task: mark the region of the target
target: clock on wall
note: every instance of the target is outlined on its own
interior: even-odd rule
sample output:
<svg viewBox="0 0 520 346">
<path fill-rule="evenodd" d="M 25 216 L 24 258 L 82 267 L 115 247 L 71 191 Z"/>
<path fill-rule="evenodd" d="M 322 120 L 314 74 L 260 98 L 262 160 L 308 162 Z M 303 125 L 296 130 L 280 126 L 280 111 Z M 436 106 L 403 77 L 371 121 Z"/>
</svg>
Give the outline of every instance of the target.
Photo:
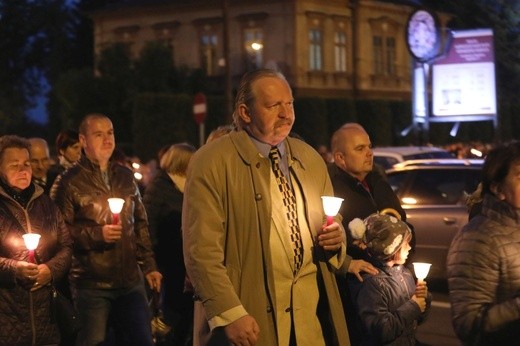
<svg viewBox="0 0 520 346">
<path fill-rule="evenodd" d="M 423 9 L 420 9 L 413 12 L 408 19 L 406 30 L 406 40 L 409 51 L 416 59 L 422 62 L 428 61 L 435 56 L 438 52 L 441 40 L 440 35 L 440 29 L 438 24 L 438 20 L 434 13 Z"/>
</svg>

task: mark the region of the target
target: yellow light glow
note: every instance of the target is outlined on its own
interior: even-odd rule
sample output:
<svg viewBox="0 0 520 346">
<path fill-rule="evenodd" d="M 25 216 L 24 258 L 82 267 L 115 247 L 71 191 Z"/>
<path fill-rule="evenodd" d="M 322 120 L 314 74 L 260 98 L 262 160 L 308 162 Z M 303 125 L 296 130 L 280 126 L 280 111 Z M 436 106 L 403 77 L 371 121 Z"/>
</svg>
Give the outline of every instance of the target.
<svg viewBox="0 0 520 346">
<path fill-rule="evenodd" d="M 135 179 L 140 181 L 141 179 L 142 181 L 143 175 L 141 173 L 137 172 L 136 173 L 135 171 L 134 176 Z"/>
<path fill-rule="evenodd" d="M 483 154 L 480 150 L 473 148 L 470 149 L 471 154 L 472 154 L 478 157 L 482 157 L 483 155 Z"/>
<path fill-rule="evenodd" d="M 109 198 L 108 201 L 111 212 L 115 214 L 119 214 L 121 212 L 123 205 L 126 202 L 121 198 Z"/>
<path fill-rule="evenodd" d="M 344 199 L 336 197 L 328 196 L 322 196 L 322 201 L 325 214 L 325 215 L 334 217 L 338 212 Z"/>
<path fill-rule="evenodd" d="M 427 276 L 429 272 L 431 265 L 430 263 L 418 262 L 413 262 L 414 270 L 416 276 L 419 281 L 424 281 L 424 280 Z"/>
<path fill-rule="evenodd" d="M 408 204 L 413 205 L 417 204 L 417 200 L 415 198 L 411 197 L 404 197 L 400 199 L 404 204 Z"/>
<path fill-rule="evenodd" d="M 34 250 L 37 248 L 41 235 L 39 234 L 31 233 L 27 233 L 22 236 L 24 240 L 26 248 L 29 250 Z"/>
</svg>

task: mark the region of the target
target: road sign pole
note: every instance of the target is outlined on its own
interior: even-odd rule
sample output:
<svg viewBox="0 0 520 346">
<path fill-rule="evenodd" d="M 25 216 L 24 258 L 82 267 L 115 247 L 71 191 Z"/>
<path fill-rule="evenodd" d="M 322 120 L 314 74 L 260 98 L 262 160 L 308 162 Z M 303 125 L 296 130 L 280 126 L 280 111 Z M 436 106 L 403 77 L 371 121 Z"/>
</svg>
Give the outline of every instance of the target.
<svg viewBox="0 0 520 346">
<path fill-rule="evenodd" d="M 205 142 L 205 123 L 203 122 L 202 121 L 199 125 L 199 148 L 203 146 Z"/>
<path fill-rule="evenodd" d="M 195 95 L 193 105 L 193 113 L 195 122 L 199 125 L 199 148 L 204 144 L 205 134 L 205 128 L 204 124 L 207 111 L 207 104 L 205 95 L 201 91 Z"/>
</svg>

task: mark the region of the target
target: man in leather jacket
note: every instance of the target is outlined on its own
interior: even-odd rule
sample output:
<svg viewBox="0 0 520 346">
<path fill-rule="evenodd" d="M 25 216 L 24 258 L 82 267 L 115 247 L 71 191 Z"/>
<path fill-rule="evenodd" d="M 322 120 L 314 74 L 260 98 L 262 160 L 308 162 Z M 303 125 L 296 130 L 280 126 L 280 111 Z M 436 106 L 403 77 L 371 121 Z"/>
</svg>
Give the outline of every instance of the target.
<svg viewBox="0 0 520 346">
<path fill-rule="evenodd" d="M 111 120 L 103 114 L 88 114 L 80 125 L 79 138 L 83 148 L 83 155 L 76 165 L 72 167 L 58 179 L 53 187 L 51 195 L 60 209 L 71 232 L 74 242 L 73 264 L 69 277 L 81 327 L 78 337 L 78 345 L 97 345 L 106 339 L 106 329 L 109 317 L 119 344 L 153 345 L 143 275 L 146 279 L 150 288 L 159 292 L 162 276 L 157 270 L 150 240 L 146 214 L 137 185 L 130 170 L 110 160 L 115 147 L 114 131 Z M 117 223 L 111 212 L 107 199 L 112 197 L 123 198 L 124 204 Z"/>
</svg>

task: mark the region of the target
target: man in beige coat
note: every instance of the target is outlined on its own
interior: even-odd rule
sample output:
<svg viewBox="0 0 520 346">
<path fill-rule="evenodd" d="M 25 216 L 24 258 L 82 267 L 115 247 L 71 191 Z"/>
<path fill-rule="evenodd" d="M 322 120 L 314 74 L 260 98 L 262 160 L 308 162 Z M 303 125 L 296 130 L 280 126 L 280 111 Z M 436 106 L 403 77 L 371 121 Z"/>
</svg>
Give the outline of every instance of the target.
<svg viewBox="0 0 520 346">
<path fill-rule="evenodd" d="M 319 154 L 303 141 L 288 136 L 294 122 L 293 99 L 290 87 L 282 74 L 269 70 L 259 70 L 247 74 L 243 77 L 237 96 L 234 115 L 236 130 L 203 146 L 193 157 L 188 172 L 183 210 L 184 255 L 188 274 L 193 284 L 196 296 L 195 309 L 194 344 L 226 345 L 349 345 L 348 333 L 334 273 L 346 260 L 344 230 L 336 220 L 329 226 L 325 226 L 321 195 L 333 196 L 332 186 L 323 160 Z M 295 270 L 293 251 L 285 208 L 267 153 L 275 146 L 279 149 L 281 160 L 281 167 L 290 183 L 296 199 L 298 223 L 303 247 L 303 261 L 300 268 Z"/>
</svg>

